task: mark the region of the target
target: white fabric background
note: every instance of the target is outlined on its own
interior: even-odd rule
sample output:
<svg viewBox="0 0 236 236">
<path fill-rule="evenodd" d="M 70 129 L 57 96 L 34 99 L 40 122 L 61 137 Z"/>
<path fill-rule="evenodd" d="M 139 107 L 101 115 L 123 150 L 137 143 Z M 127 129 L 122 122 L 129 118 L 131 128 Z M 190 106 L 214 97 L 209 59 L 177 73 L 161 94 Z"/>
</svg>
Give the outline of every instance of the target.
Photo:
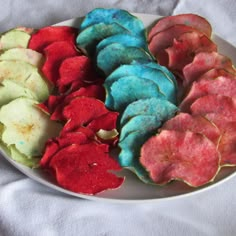
<svg viewBox="0 0 236 236">
<path fill-rule="evenodd" d="M 39 184 L 31 180 L 22 174 L 0 157 L 0 236 L 56 236 L 60 235 L 99 236 L 118 236 L 122 235 L 135 236 L 148 236 L 185 235 L 190 236 L 205 235 L 216 236 L 221 235 L 230 236 L 236 235 L 236 178 L 233 178 L 225 183 L 205 192 L 186 198 L 153 204 L 114 204 L 91 201 L 69 197 Z M 236 1 L 232 0 L 180 0 L 86 0 L 9 0 L 0 2 L 0 32 L 21 25 L 37 28 L 52 24 L 75 17 L 82 16 L 95 7 L 115 7 L 127 9 L 132 12 L 165 15 L 188 12 L 197 13 L 205 17 L 211 22 L 214 31 L 236 47 Z"/>
</svg>

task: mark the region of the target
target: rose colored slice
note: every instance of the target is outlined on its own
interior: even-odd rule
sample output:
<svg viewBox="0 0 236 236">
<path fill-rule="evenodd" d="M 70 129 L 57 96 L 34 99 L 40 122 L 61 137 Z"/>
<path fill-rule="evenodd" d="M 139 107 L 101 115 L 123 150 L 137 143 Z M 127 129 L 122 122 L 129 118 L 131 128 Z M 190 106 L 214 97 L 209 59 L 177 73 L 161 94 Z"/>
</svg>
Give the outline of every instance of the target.
<svg viewBox="0 0 236 236">
<path fill-rule="evenodd" d="M 179 113 L 178 115 L 172 118 L 163 124 L 162 129 L 164 130 L 168 130 L 183 131 L 183 132 L 188 130 L 196 133 L 200 133 L 204 135 L 209 139 L 216 145 L 217 145 L 220 137 L 220 131 L 216 125 L 204 117 L 199 115 L 194 116 L 190 114 L 186 113 Z"/>
<path fill-rule="evenodd" d="M 88 97 L 92 97 L 100 100 L 103 101 L 105 100 L 105 91 L 102 85 L 91 85 L 87 87 L 83 87 L 78 90 L 67 95 L 53 96 L 53 95 L 49 97 L 49 104 L 51 112 L 51 119 L 54 120 L 61 120 L 61 121 L 65 120 L 65 117 L 63 115 L 63 111 L 65 106 L 69 104 L 71 100 L 77 97 L 83 97 L 81 96 Z"/>
<path fill-rule="evenodd" d="M 173 45 L 170 47 L 166 49 L 166 51 L 168 55 L 168 65 L 164 65 L 167 66 L 172 70 L 176 70 L 180 72 L 181 73 L 184 66 L 185 66 L 193 61 L 195 55 L 200 52 L 208 52 L 217 51 L 217 47 L 215 43 L 210 39 L 207 36 L 203 35 L 200 36 L 198 32 L 191 32 L 184 33 L 178 38 L 173 40 Z M 162 65 L 163 64 L 161 59 L 160 57 L 159 61 Z"/>
<path fill-rule="evenodd" d="M 178 39 L 183 33 L 191 32 L 195 32 L 201 36 L 204 34 L 200 32 L 193 28 L 189 26 L 183 25 L 175 25 L 167 29 L 156 34 L 152 39 L 149 44 L 149 49 L 151 53 L 155 56 L 158 62 L 161 61 L 161 63 L 159 64 L 168 65 L 168 53 L 164 50 L 173 45 L 173 41 L 174 39 Z"/>
<path fill-rule="evenodd" d="M 185 87 L 190 85 L 192 82 L 196 80 L 205 73 L 210 70 L 214 68 L 217 69 L 224 69 L 231 73 L 236 75 L 236 71 L 233 67 L 232 62 L 229 58 L 216 52 L 199 52 L 194 58 L 194 60 L 183 68 L 183 77 L 184 81 L 183 84 Z"/>
<path fill-rule="evenodd" d="M 57 81 L 57 85 L 60 92 L 63 93 L 67 91 L 71 86 L 72 83 L 76 81 L 81 83 L 81 87 L 91 84 L 95 82 L 98 80 L 97 76 L 95 72 L 94 66 L 90 58 L 87 57 L 83 55 L 79 55 L 81 56 L 78 56 L 67 58 L 61 63 L 59 70 L 59 78 Z"/>
<path fill-rule="evenodd" d="M 163 130 L 160 134 L 149 139 L 142 147 L 140 161 L 149 173 L 153 181 L 158 184 L 163 185 L 173 180 L 181 180 L 193 187 L 199 187 L 213 181 L 219 169 L 220 156 L 214 144 L 202 134 L 192 132 L 188 131 L 184 132 Z"/>
<path fill-rule="evenodd" d="M 74 44 L 70 42 L 66 41 L 60 41 L 58 42 L 54 42 L 52 43 L 44 49 L 44 53 L 46 57 L 46 61 L 42 67 L 42 71 L 48 80 L 51 81 L 55 86 L 57 83 L 58 78 L 59 80 L 59 68 L 63 60 L 67 58 L 76 56 L 80 55 L 80 52 L 78 52 Z"/>
<path fill-rule="evenodd" d="M 170 27 L 178 24 L 190 26 L 197 29 L 205 34 L 209 37 L 211 36 L 212 29 L 210 23 L 204 18 L 198 15 L 194 14 L 178 14 L 180 15 L 170 16 L 164 17 L 159 20 L 152 28 L 148 35 L 148 40 L 149 42 L 152 38 L 154 36 L 158 33 Z"/>
<path fill-rule="evenodd" d="M 236 95 L 236 77 L 234 76 L 230 76 L 230 74 L 224 73 L 226 75 L 219 75 L 216 77 L 209 77 L 207 72 L 205 76 L 205 74 L 192 84 L 191 88 L 187 95 L 181 103 L 179 107 L 180 107 L 181 111 L 188 112 L 190 111 L 190 107 L 193 102 L 200 97 L 210 94 L 215 94 L 227 96 L 231 97 L 235 97 Z M 212 72 L 209 73 L 212 74 Z"/>
<path fill-rule="evenodd" d="M 66 125 L 64 127 L 65 130 L 72 130 L 81 126 L 85 126 L 87 125 L 93 120 L 104 114 L 108 113 L 109 112 L 105 106 L 104 103 L 99 100 L 94 98 L 84 97 L 78 97 L 76 98 L 71 100 L 71 102 L 66 106 L 65 107 L 63 111 L 63 115 L 68 121 Z"/>
<path fill-rule="evenodd" d="M 81 145 L 73 145 L 66 147 L 62 149 L 54 155 L 50 163 L 50 167 L 55 170 L 55 173 L 58 184 L 64 188 L 77 193 L 91 194 L 95 194 L 108 189 L 113 189 L 118 187 L 122 184 L 124 180 L 122 177 L 118 177 L 114 174 L 109 171 L 113 170 L 118 171 L 121 169 L 117 162 L 109 156 L 107 152 L 104 151 L 103 145 L 99 145 L 92 142 L 87 144 Z"/>
<path fill-rule="evenodd" d="M 207 95 L 197 99 L 191 106 L 190 109 L 191 109 L 191 113 L 195 115 L 202 115 L 204 116 L 210 113 L 217 114 L 215 115 L 219 114 L 223 116 L 225 120 L 230 121 L 236 121 L 236 98 L 232 98 L 227 96 L 219 95 Z"/>
<path fill-rule="evenodd" d="M 43 52 L 44 48 L 48 46 L 50 44 L 57 41 L 66 41 L 75 44 L 75 39 L 78 33 L 78 29 L 72 27 L 66 26 L 49 26 L 40 29 L 35 33 L 32 36 L 29 42 L 29 46 L 28 47 L 39 52 Z"/>
</svg>

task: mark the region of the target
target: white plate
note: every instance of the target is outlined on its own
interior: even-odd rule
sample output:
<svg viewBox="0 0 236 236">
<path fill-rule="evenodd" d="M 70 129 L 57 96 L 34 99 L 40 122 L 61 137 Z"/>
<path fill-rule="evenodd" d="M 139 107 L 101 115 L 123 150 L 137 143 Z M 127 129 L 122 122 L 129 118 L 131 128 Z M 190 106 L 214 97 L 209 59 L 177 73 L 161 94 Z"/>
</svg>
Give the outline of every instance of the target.
<svg viewBox="0 0 236 236">
<path fill-rule="evenodd" d="M 32 179 L 42 184 L 66 194 L 81 198 L 96 200 L 110 201 L 115 202 L 132 202 L 136 203 L 141 202 L 155 202 L 157 201 L 175 199 L 181 197 L 186 197 L 191 195 L 197 193 L 204 191 L 216 186 L 221 183 L 225 183 L 229 178 L 235 177 L 236 173 L 236 168 L 223 168 L 216 178 L 214 182 L 200 188 L 192 188 L 183 183 L 177 181 L 169 184 L 163 187 L 154 186 L 145 184 L 140 181 L 135 175 L 130 172 L 125 170 L 120 173 L 126 177 L 126 181 L 119 189 L 115 190 L 109 190 L 94 196 L 85 195 L 81 194 L 77 194 L 59 187 L 52 178 L 40 169 L 31 169 L 15 162 L 9 158 L 8 158 L 6 154 L 2 152 L 2 156 L 6 159 L 15 167 L 27 176 Z M 227 42 L 215 35 L 212 37 L 217 44 L 220 52 L 225 55 L 231 58 L 234 64 L 236 64 L 236 48 L 235 48 Z M 150 27 L 160 16 L 153 15 L 139 14 L 133 14 L 140 18 L 144 23 L 146 27 Z M 80 25 L 82 18 L 77 18 L 62 22 L 56 25 L 65 25 L 77 27 Z"/>
</svg>

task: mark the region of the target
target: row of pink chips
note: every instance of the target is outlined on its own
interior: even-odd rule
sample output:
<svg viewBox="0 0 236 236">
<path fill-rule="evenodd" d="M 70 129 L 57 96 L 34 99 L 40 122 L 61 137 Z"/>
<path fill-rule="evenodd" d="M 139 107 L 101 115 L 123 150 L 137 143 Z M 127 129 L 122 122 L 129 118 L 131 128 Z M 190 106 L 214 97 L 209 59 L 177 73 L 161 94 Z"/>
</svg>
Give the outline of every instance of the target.
<svg viewBox="0 0 236 236">
<path fill-rule="evenodd" d="M 203 18 L 199 16 L 191 14 L 182 14 L 163 18 L 152 28 L 149 34 L 149 46 L 150 50 L 163 66 L 164 65 L 174 73 L 178 77 L 180 88 L 179 94 L 181 111 L 177 116 L 166 122 L 156 136 L 147 141 L 142 148 L 140 161 L 149 172 L 152 179 L 158 184 L 162 185 L 173 180 L 180 180 L 185 182 L 191 186 L 198 187 L 213 181 L 221 168 L 225 166 L 236 166 L 236 137 L 235 133 L 236 129 L 236 100 L 235 96 L 236 88 L 236 72 L 231 60 L 227 57 L 217 52 L 217 45 L 210 39 L 212 30 L 210 24 Z"/>
</svg>

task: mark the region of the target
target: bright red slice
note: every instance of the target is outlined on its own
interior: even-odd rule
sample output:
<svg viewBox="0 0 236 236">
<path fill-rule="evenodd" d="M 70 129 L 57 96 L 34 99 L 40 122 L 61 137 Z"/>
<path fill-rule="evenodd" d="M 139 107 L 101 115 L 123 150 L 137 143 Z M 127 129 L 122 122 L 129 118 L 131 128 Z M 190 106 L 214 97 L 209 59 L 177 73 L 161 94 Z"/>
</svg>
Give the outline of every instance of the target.
<svg viewBox="0 0 236 236">
<path fill-rule="evenodd" d="M 66 41 L 75 44 L 75 40 L 77 36 L 78 32 L 78 29 L 72 27 L 66 26 L 50 26 L 39 29 L 36 33 L 35 32 L 32 36 L 29 42 L 29 43 L 28 47 L 41 53 L 43 53 L 45 47 L 46 47 L 50 44 L 57 41 Z"/>
<path fill-rule="evenodd" d="M 108 153 L 104 151 L 103 145 L 99 145 L 92 142 L 87 144 L 81 145 L 73 145 L 66 147 L 62 149 L 54 155 L 50 163 L 50 167 L 55 170 L 56 176 L 57 181 L 60 186 L 74 192 L 78 193 L 91 194 L 95 194 L 103 191 L 109 189 L 113 189 L 119 187 L 123 183 L 124 179 L 110 172 L 112 170 L 119 171 L 121 169 L 117 162 L 110 157 Z"/>
</svg>

